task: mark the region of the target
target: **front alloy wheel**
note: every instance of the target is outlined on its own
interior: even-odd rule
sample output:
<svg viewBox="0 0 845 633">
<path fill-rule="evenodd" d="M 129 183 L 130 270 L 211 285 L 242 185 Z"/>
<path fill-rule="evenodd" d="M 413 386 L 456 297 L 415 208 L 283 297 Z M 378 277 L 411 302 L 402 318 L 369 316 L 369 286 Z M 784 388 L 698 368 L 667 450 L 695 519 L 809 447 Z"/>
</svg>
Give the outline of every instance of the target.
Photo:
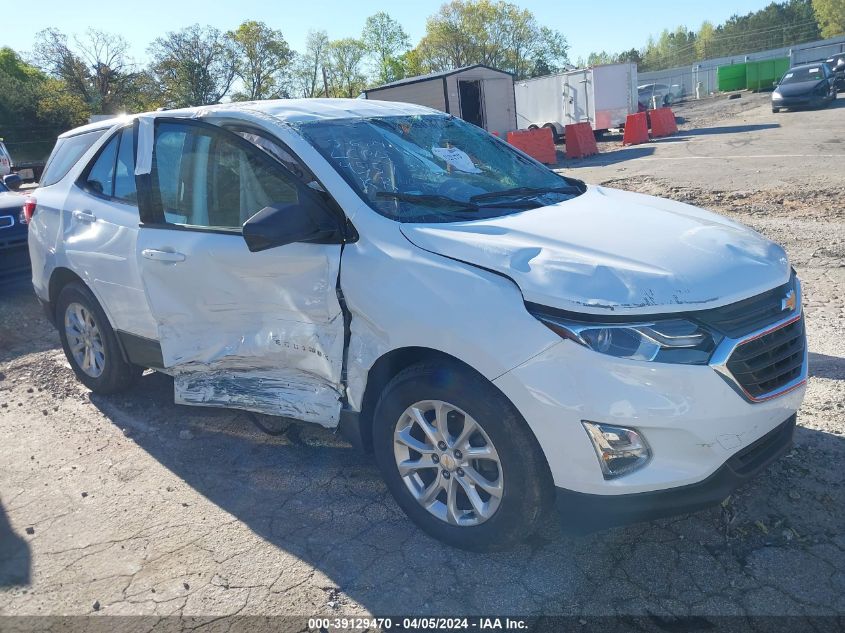
<svg viewBox="0 0 845 633">
<path fill-rule="evenodd" d="M 498 509 L 504 492 L 504 478 L 498 452 L 484 429 L 470 416 L 452 404 L 439 400 L 416 402 L 406 409 L 396 425 L 394 435 L 394 457 L 402 480 L 418 503 L 434 516 L 450 525 L 465 526 L 479 525 L 493 516 Z"/>
<path fill-rule="evenodd" d="M 508 399 L 486 378 L 465 366 L 445 360 L 414 364 L 396 374 L 383 389 L 373 412 L 372 440 L 375 456 L 389 490 L 403 511 L 426 533 L 452 546 L 477 551 L 489 551 L 510 547 L 532 533 L 552 501 L 554 487 L 544 454 L 526 422 Z"/>
</svg>

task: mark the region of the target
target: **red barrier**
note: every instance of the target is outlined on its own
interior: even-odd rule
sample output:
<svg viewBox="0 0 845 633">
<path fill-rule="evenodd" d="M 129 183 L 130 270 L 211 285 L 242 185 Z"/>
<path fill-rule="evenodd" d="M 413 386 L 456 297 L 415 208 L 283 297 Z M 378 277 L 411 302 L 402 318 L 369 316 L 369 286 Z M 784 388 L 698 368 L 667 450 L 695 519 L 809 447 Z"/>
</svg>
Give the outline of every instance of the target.
<svg viewBox="0 0 845 633">
<path fill-rule="evenodd" d="M 623 138 L 623 145 L 630 145 L 649 142 L 647 112 L 640 112 L 635 114 L 628 114 L 626 121 Z"/>
<path fill-rule="evenodd" d="M 651 123 L 652 136 L 656 138 L 668 136 L 678 131 L 674 114 L 670 107 L 658 108 L 660 109 L 649 110 L 649 114 Z"/>
<path fill-rule="evenodd" d="M 553 134 L 551 128 L 541 128 L 530 130 L 520 130 L 508 132 L 507 137 L 507 142 L 513 145 L 533 158 L 545 164 L 557 164 L 557 158 Z"/>
<path fill-rule="evenodd" d="M 566 158 L 579 158 L 593 155 L 598 153 L 598 150 L 594 134 L 590 123 L 585 122 L 583 123 L 565 125 L 565 134 Z"/>
</svg>

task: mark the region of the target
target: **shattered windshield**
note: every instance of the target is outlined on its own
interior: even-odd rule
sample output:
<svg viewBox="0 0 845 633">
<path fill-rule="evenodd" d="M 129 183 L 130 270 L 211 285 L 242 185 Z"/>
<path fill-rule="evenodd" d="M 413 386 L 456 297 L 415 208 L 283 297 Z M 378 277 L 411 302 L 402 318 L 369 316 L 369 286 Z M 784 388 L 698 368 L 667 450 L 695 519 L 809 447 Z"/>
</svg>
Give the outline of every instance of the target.
<svg viewBox="0 0 845 633">
<path fill-rule="evenodd" d="M 584 192 L 584 185 L 579 181 L 565 178 L 530 160 L 481 129 L 451 115 L 425 115 L 344 119 L 298 123 L 296 128 L 338 171 L 353 188 L 380 214 L 401 222 L 446 222 L 495 217 L 561 202 Z"/>
</svg>

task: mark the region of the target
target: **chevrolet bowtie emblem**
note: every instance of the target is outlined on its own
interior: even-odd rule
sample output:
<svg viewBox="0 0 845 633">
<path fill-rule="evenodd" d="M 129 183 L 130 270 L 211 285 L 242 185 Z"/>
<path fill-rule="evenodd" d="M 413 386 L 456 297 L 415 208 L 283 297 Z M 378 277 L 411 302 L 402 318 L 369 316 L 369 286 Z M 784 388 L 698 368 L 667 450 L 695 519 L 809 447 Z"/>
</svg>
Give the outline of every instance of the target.
<svg viewBox="0 0 845 633">
<path fill-rule="evenodd" d="M 794 291 L 790 290 L 782 300 L 781 303 L 781 311 L 793 311 L 796 306 L 796 295 Z"/>
</svg>

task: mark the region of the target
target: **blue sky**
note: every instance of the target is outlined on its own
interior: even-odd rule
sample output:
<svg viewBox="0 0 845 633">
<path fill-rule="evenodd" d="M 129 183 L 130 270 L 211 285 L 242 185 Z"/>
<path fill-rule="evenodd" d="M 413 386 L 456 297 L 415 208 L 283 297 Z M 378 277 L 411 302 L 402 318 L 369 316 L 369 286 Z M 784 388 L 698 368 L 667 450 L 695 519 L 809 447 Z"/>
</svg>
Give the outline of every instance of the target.
<svg viewBox="0 0 845 633">
<path fill-rule="evenodd" d="M 435 12 L 442 3 L 438 0 L 387 2 L 383 0 L 316 0 L 271 2 L 258 0 L 168 0 L 145 0 L 125 5 L 88 0 L 39 0 L 35 11 L 30 12 L 12 28 L 0 28 L 0 46 L 8 45 L 21 52 L 32 49 L 35 32 L 52 26 L 70 34 L 84 32 L 89 26 L 122 34 L 130 42 L 136 61 L 146 61 L 146 49 L 149 42 L 163 33 L 195 23 L 210 24 L 221 29 L 230 29 L 246 19 L 257 19 L 281 30 L 294 49 L 301 49 L 308 29 L 325 29 L 332 38 L 359 35 L 367 16 L 384 9 L 402 23 L 414 43 L 424 34 L 426 17 Z M 574 60 L 593 51 L 605 50 L 612 52 L 642 46 L 648 36 L 681 24 L 696 29 L 705 18 L 717 23 L 736 13 L 743 14 L 766 6 L 772 0 L 710 0 L 706 2 L 678 0 L 579 0 L 510 0 L 534 13 L 541 23 L 561 31 L 571 44 L 570 57 Z"/>
</svg>

